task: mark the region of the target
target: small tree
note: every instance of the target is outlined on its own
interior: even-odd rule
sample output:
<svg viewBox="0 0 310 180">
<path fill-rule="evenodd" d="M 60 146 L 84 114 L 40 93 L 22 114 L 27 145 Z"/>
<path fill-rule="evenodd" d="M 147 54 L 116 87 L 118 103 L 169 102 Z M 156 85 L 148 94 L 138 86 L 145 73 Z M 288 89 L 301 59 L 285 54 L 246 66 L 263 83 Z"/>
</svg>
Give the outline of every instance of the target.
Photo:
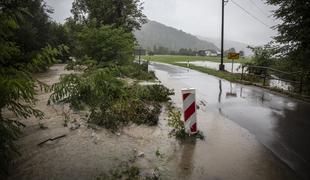
<svg viewBox="0 0 310 180">
<path fill-rule="evenodd" d="M 80 58 L 86 55 L 96 60 L 100 64 L 111 62 L 118 64 L 123 64 L 127 63 L 131 60 L 133 60 L 134 46 L 134 38 L 132 33 L 128 33 L 121 28 L 114 28 L 110 26 L 102 26 L 98 28 L 94 25 L 90 24 L 90 25 L 84 27 L 80 33 L 78 33 L 78 40 L 80 48 L 80 53 L 81 51 Z"/>
<path fill-rule="evenodd" d="M 131 32 L 135 29 L 140 29 L 141 25 L 142 24 L 146 23 L 146 16 L 142 12 L 142 3 L 138 0 L 116 0 L 118 1 L 112 0 L 75 0 L 73 3 L 71 12 L 72 12 L 76 21 L 83 22 L 88 22 L 93 19 L 97 19 L 96 23 L 98 26 L 103 25 L 109 25 L 118 28 L 120 27 L 126 30 Z"/>
<path fill-rule="evenodd" d="M 252 56 L 252 61 L 249 63 L 246 64 L 251 65 L 266 67 L 270 67 L 274 62 L 275 58 L 276 51 L 277 52 L 275 47 L 270 44 L 268 44 L 264 46 L 254 47 L 248 46 L 248 48 L 252 50 L 254 54 L 253 58 Z M 265 70 L 261 69 L 259 70 L 255 70 L 254 74 L 255 73 L 258 74 L 261 74 L 265 72 Z M 249 68 L 249 71 L 254 71 L 254 69 Z"/>
<path fill-rule="evenodd" d="M 246 56 L 245 55 L 244 51 L 240 50 L 239 52 L 239 56 L 242 57 Z"/>
</svg>

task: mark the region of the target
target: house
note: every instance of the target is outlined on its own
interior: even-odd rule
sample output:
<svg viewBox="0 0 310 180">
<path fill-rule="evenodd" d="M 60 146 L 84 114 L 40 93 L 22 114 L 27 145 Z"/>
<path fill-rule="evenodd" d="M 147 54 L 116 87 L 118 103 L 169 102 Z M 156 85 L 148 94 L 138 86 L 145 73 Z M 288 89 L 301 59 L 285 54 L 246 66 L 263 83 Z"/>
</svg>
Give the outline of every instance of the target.
<svg viewBox="0 0 310 180">
<path fill-rule="evenodd" d="M 198 56 L 206 56 L 205 50 L 199 50 L 197 53 Z"/>
<path fill-rule="evenodd" d="M 216 57 L 217 55 L 217 51 L 213 50 L 206 50 L 205 52 L 206 56 Z"/>
</svg>

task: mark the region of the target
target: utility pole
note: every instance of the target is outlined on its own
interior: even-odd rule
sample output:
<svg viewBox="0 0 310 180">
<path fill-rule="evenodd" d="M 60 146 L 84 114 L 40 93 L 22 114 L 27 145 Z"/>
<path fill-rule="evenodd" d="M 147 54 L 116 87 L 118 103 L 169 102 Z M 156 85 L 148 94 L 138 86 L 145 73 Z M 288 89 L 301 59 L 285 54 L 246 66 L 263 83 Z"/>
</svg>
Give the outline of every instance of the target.
<svg viewBox="0 0 310 180">
<path fill-rule="evenodd" d="M 141 64 L 141 45 L 139 48 L 139 64 Z"/>
<path fill-rule="evenodd" d="M 224 10 L 225 2 L 226 2 L 228 1 L 222 0 L 222 20 L 221 35 L 221 64 L 219 65 L 219 69 L 220 71 L 224 71 L 225 69 L 225 65 L 223 64 L 224 52 Z"/>
</svg>

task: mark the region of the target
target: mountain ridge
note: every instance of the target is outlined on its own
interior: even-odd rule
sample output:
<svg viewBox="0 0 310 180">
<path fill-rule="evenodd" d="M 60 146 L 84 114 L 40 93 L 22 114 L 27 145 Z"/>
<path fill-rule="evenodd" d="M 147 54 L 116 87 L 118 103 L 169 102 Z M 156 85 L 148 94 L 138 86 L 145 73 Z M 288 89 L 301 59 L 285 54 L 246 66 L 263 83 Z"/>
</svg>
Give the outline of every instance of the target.
<svg viewBox="0 0 310 180">
<path fill-rule="evenodd" d="M 134 33 L 140 45 L 144 48 L 151 49 L 155 46 L 160 46 L 170 49 L 168 50 L 178 51 L 182 48 L 190 48 L 194 50 L 198 50 L 207 49 L 219 51 L 219 49 L 217 46 L 210 42 L 200 39 L 194 35 L 184 32 L 173 27 L 171 27 L 155 21 L 149 20 L 148 23 L 144 24 L 139 31 L 135 31 Z"/>
</svg>

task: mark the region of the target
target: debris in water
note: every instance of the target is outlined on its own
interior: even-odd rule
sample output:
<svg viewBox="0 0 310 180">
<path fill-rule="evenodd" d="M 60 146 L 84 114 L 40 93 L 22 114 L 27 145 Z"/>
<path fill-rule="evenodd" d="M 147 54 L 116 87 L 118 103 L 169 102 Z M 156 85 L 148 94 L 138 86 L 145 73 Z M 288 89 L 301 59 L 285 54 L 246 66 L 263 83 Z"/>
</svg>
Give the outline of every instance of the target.
<svg viewBox="0 0 310 180">
<path fill-rule="evenodd" d="M 49 141 L 53 141 L 61 138 L 66 137 L 66 134 L 65 134 L 52 138 L 50 138 L 37 144 L 39 146 L 40 146 L 45 143 Z"/>
<path fill-rule="evenodd" d="M 136 149 L 134 149 L 134 151 L 136 155 L 136 157 L 144 157 L 144 153 L 145 152 L 139 151 Z"/>
<path fill-rule="evenodd" d="M 75 122 L 71 124 L 70 127 L 71 130 L 75 130 L 79 128 L 80 128 L 80 123 L 76 122 Z"/>
<path fill-rule="evenodd" d="M 152 173 L 153 177 L 157 179 L 159 179 L 160 175 L 159 169 L 157 168 L 155 168 Z"/>
<path fill-rule="evenodd" d="M 144 152 L 140 151 L 137 153 L 137 157 L 144 157 Z"/>
</svg>

